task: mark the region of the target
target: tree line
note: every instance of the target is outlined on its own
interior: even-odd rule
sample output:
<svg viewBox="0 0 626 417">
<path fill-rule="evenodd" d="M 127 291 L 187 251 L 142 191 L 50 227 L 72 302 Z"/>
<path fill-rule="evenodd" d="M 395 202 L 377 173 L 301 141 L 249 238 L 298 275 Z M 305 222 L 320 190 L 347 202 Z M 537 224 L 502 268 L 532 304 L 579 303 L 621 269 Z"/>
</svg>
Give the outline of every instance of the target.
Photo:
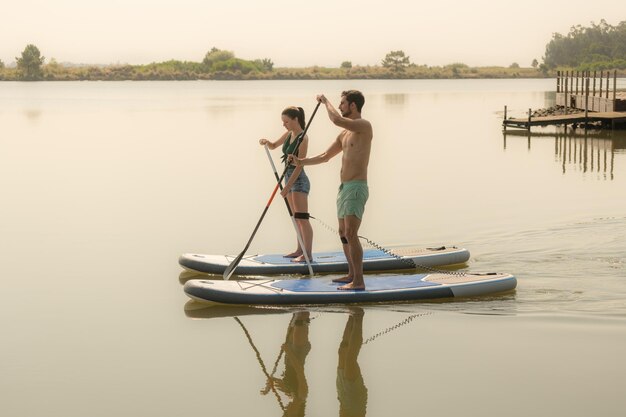
<svg viewBox="0 0 626 417">
<path fill-rule="evenodd" d="M 236 57 L 234 52 L 212 47 L 199 62 L 173 60 L 143 65 L 123 65 L 67 67 L 52 59 L 46 65 L 45 58 L 35 45 L 28 44 L 16 61 L 16 68 L 8 68 L 0 59 L 0 80 L 22 80 L 26 81 L 51 80 L 208 80 L 265 79 L 427 79 L 450 78 L 538 78 L 552 75 L 555 69 L 571 68 L 581 70 L 598 70 L 615 69 L 626 70 L 626 20 L 615 26 L 609 25 L 604 19 L 598 25 L 592 23 L 591 27 L 574 26 L 566 36 L 556 33 L 547 45 L 543 63 L 533 60 L 529 67 L 521 67 L 516 61 L 507 67 L 471 67 L 462 63 L 454 63 L 443 66 L 431 66 L 414 64 L 403 50 L 393 50 L 386 54 L 379 65 L 369 66 L 353 65 L 351 61 L 343 61 L 337 69 L 316 66 L 305 68 L 276 68 L 270 58 L 248 60 Z"/>
<path fill-rule="evenodd" d="M 20 57 L 16 57 L 16 68 L 10 70 L 0 59 L 0 80 L 19 80 L 28 81 L 51 80 L 117 80 L 182 79 L 215 79 L 246 76 L 250 74 L 271 72 L 274 65 L 270 58 L 247 60 L 235 57 L 233 52 L 219 49 L 214 47 L 206 53 L 202 61 L 196 62 L 172 60 L 163 62 L 144 65 L 126 65 L 70 67 L 61 65 L 54 58 L 44 65 L 45 58 L 35 45 L 29 44 L 25 48 Z"/>
<path fill-rule="evenodd" d="M 270 58 L 247 60 L 236 57 L 232 51 L 211 48 L 199 62 L 173 60 L 143 65 L 124 65 L 71 67 L 60 64 L 53 58 L 45 64 L 45 58 L 35 45 L 27 45 L 20 57 L 16 57 L 16 68 L 7 68 L 0 60 L 0 80 L 19 80 L 28 81 L 47 80 L 62 81 L 87 80 L 189 80 L 316 79 L 436 79 L 459 78 L 527 78 L 544 76 L 534 68 L 521 68 L 515 63 L 508 67 L 470 67 L 461 63 L 438 66 L 419 65 L 411 62 L 410 57 L 401 50 L 389 51 L 378 65 L 353 65 L 351 61 L 343 61 L 338 68 L 314 66 L 305 68 L 276 68 Z"/>
<path fill-rule="evenodd" d="M 544 59 L 544 65 L 551 69 L 561 67 L 588 70 L 626 69 L 626 21 L 621 21 L 617 26 L 612 26 L 602 19 L 599 24 L 591 23 L 591 27 L 584 27 L 580 25 L 573 26 L 567 35 L 554 33 L 551 41 L 547 44 Z"/>
</svg>

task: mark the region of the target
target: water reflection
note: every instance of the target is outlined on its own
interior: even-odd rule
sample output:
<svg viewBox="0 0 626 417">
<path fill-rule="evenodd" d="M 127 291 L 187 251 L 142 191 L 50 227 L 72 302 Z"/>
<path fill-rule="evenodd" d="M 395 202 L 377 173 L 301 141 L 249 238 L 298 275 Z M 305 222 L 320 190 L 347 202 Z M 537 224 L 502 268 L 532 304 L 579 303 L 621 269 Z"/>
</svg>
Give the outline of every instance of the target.
<svg viewBox="0 0 626 417">
<path fill-rule="evenodd" d="M 394 105 L 401 106 L 405 104 L 405 99 L 406 101 L 407 94 L 384 94 L 384 98 L 385 104 L 390 105 Z"/>
<path fill-rule="evenodd" d="M 294 313 L 287 329 L 285 338 L 271 374 L 266 374 L 267 380 L 265 388 L 261 391 L 261 395 L 267 395 L 270 391 L 274 393 L 283 412 L 283 416 L 304 416 L 309 389 L 305 373 L 305 365 L 306 359 L 311 349 L 311 344 L 309 338 L 310 313 L 306 311 Z M 281 357 L 284 357 L 284 369 L 280 377 L 275 376 Z M 290 401 L 285 405 L 278 394 L 277 390 L 286 395 Z M 239 319 L 235 318 L 241 326 L 245 329 Z"/>
<path fill-rule="evenodd" d="M 560 165 L 562 173 L 571 172 L 581 172 L 585 174 L 597 173 L 602 180 L 614 180 L 615 162 L 615 153 L 621 153 L 626 147 L 626 140 L 617 133 L 604 131 L 566 130 L 548 133 L 544 132 L 535 132 L 520 130 L 503 130 L 503 148 L 507 150 L 507 137 L 525 137 L 527 141 L 527 150 L 532 150 L 532 139 L 543 140 L 547 138 L 553 139 L 555 159 Z"/>
<path fill-rule="evenodd" d="M 368 392 L 366 388 L 358 361 L 358 357 L 363 343 L 363 324 L 364 312 L 362 308 L 356 307 L 352 307 L 350 311 L 338 352 L 337 378 L 336 381 L 337 393 L 339 401 L 339 416 L 365 416 L 367 402 Z"/>
<path fill-rule="evenodd" d="M 305 310 L 292 312 L 292 316 L 286 330 L 284 341 L 270 370 L 264 360 L 244 322 L 238 317 L 242 315 L 282 313 L 289 312 L 289 308 L 278 307 L 216 306 L 205 308 L 189 302 L 185 307 L 186 316 L 197 318 L 211 318 L 232 316 L 244 333 L 251 348 L 255 353 L 258 364 L 266 378 L 265 386 L 259 391 L 262 396 L 270 395 L 274 396 L 284 416 L 304 416 L 309 389 L 306 373 L 306 360 L 312 348 L 309 336 L 309 330 L 312 322 L 311 311 Z M 347 313 L 347 320 L 339 342 L 336 376 L 336 388 L 339 405 L 339 416 L 366 416 L 368 392 L 358 360 L 361 349 L 365 344 L 390 331 L 388 329 L 363 342 L 363 321 L 365 313 L 363 307 L 353 306 L 341 310 Z"/>
<path fill-rule="evenodd" d="M 24 112 L 23 113 L 29 121 L 33 122 L 37 121 L 40 117 L 42 112 L 38 109 L 26 109 L 22 111 Z"/>
</svg>

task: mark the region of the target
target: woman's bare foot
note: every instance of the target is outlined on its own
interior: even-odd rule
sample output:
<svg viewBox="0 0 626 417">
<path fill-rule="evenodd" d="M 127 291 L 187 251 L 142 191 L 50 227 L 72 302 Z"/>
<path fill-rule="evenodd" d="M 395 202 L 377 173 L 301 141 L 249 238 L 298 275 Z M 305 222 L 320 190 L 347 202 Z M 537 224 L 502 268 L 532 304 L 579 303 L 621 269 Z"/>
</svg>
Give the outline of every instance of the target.
<svg viewBox="0 0 626 417">
<path fill-rule="evenodd" d="M 339 283 L 350 283 L 354 280 L 353 279 L 350 275 L 344 277 L 333 279 L 332 282 Z"/>
<path fill-rule="evenodd" d="M 358 285 L 353 282 L 348 283 L 348 284 L 338 287 L 338 290 L 353 290 L 357 291 L 361 290 L 365 290 L 365 285 Z"/>
<path fill-rule="evenodd" d="M 306 261 L 306 257 L 305 259 L 304 254 L 302 254 L 292 259 L 292 262 L 304 262 Z M 312 261 L 312 258 L 309 254 L 309 260 Z"/>
<path fill-rule="evenodd" d="M 283 256 L 283 257 L 288 258 L 295 258 L 302 255 L 302 252 L 300 251 L 294 251 L 294 252 L 284 255 Z"/>
</svg>

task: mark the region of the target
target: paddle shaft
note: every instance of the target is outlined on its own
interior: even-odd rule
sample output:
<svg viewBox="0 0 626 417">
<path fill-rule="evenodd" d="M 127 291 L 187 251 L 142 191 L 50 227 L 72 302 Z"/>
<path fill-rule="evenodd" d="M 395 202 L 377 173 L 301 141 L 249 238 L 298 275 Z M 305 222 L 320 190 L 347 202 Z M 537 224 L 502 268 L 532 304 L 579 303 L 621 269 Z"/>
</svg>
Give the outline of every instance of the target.
<svg viewBox="0 0 626 417">
<path fill-rule="evenodd" d="M 284 412 L 285 407 L 274 385 L 272 377 L 274 372 L 270 376 L 264 363 L 262 359 L 259 351 L 256 347 L 247 329 L 238 317 L 234 317 L 235 321 L 240 325 L 250 345 L 254 351 L 258 362 L 259 362 L 262 371 L 266 378 L 270 388 L 276 397 L 281 408 Z M 281 349 L 281 357 L 282 355 L 283 349 Z"/>
<path fill-rule="evenodd" d="M 263 211 L 261 216 L 254 229 L 252 234 L 247 243 L 244 249 L 231 263 L 224 272 L 223 277 L 227 281 L 233 273 L 248 249 L 259 228 L 278 189 L 287 172 L 288 164 L 279 179 Z M 304 138 L 317 111 L 321 103 L 319 100 L 302 134 L 302 138 Z M 293 152 L 295 155 L 300 145 L 301 141 L 298 141 Z"/>
<path fill-rule="evenodd" d="M 298 242 L 303 251 L 303 254 L 305 258 L 310 276 L 313 276 L 313 272 L 310 260 L 306 249 L 303 240 L 301 233 L 290 206 L 288 201 L 285 196 L 284 199 L 288 212 L 293 224 L 294 228 L 296 232 Z M 265 150 L 269 160 L 274 173 L 275 177 L 278 182 L 281 192 L 283 189 L 279 176 L 268 148 L 267 144 L 265 144 Z"/>
</svg>

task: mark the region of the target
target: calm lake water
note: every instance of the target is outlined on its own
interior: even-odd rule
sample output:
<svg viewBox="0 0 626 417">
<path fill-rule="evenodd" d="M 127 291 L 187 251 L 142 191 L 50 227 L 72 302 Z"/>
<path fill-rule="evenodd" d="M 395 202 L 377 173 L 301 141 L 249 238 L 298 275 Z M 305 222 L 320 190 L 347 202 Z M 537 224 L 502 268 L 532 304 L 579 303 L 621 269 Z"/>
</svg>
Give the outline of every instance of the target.
<svg viewBox="0 0 626 417">
<path fill-rule="evenodd" d="M 25 417 L 218 415 L 223 416 L 339 415 L 398 416 L 622 416 L 626 407 L 623 391 L 626 376 L 626 133 L 549 128 L 502 134 L 503 105 L 514 115 L 553 104 L 554 80 L 443 80 L 433 81 L 153 82 L 0 83 L 0 242 L 2 361 L 0 416 Z M 181 287 L 190 276 L 177 265 L 182 252 L 237 254 L 243 249 L 273 188 L 274 177 L 258 138 L 277 138 L 282 132 L 279 112 L 288 105 L 301 105 L 310 115 L 319 92 L 338 102 L 340 90 L 360 88 L 367 97 L 363 115 L 373 123 L 375 135 L 369 175 L 370 196 L 361 233 L 386 247 L 452 245 L 467 247 L 472 255 L 465 270 L 513 272 L 519 279 L 514 293 L 465 300 L 349 307 L 255 308 L 209 307 L 189 302 Z M 283 203 L 275 200 L 250 249 L 253 254 L 291 251 L 295 241 Z M 340 162 L 338 158 L 325 165 L 306 168 L 311 181 L 310 212 L 334 226 L 334 203 Z M 310 153 L 323 152 L 339 131 L 320 110 L 310 126 Z M 314 250 L 337 250 L 337 237 L 314 223 Z"/>
</svg>

